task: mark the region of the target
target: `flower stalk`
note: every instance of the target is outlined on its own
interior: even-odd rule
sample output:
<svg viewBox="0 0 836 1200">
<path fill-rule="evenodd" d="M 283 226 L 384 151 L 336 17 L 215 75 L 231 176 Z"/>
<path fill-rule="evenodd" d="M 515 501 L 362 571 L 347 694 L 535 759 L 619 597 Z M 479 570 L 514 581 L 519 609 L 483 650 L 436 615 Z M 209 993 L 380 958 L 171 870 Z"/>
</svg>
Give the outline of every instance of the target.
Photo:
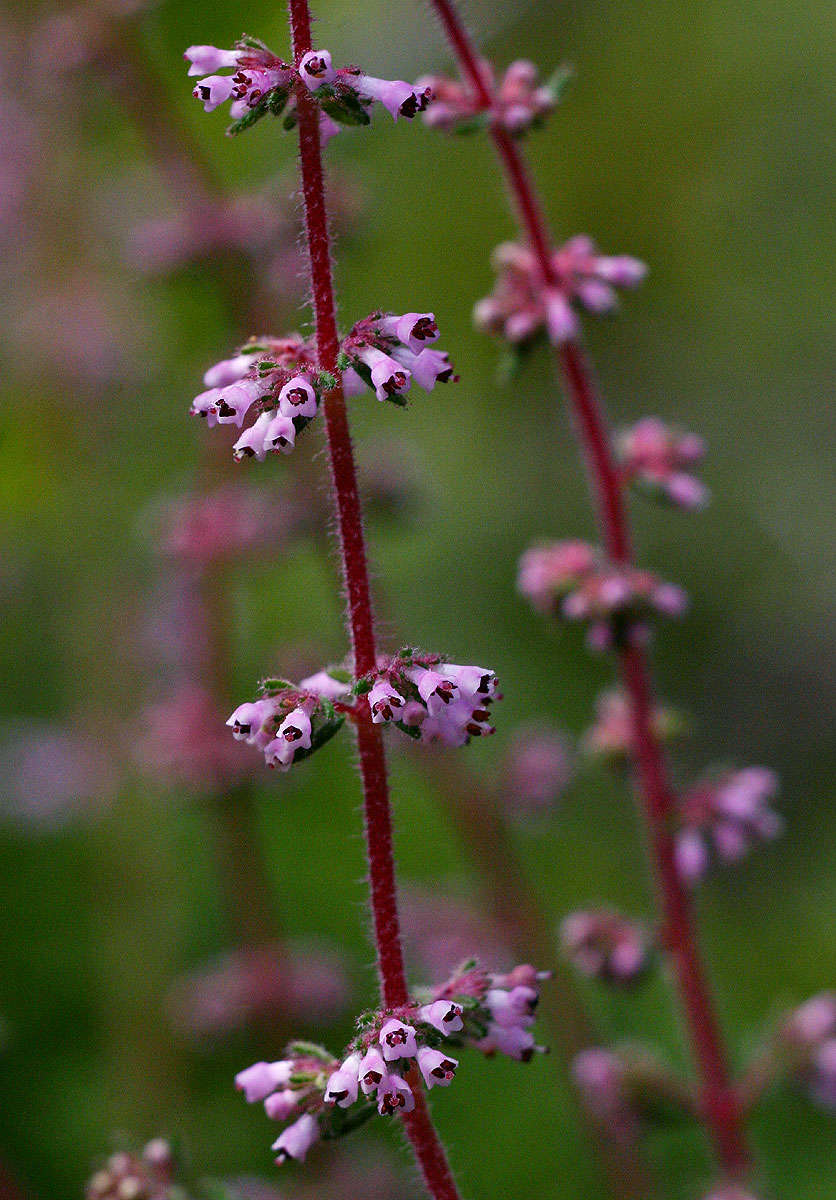
<svg viewBox="0 0 836 1200">
<path fill-rule="evenodd" d="M 740 1105 L 730 1075 L 726 1052 L 698 947 L 691 900 L 677 871 L 671 827 L 676 802 L 668 777 L 663 751 L 652 727 L 652 685 L 646 655 L 639 646 L 619 649 L 619 668 L 634 709 L 634 762 L 653 861 L 663 923 L 662 940 L 674 967 L 677 986 L 702 1087 L 700 1111 L 724 1170 L 733 1178 L 744 1177 L 751 1163 Z M 611 442 L 586 357 L 576 338 L 563 342 L 556 354 L 572 408 L 596 501 L 599 527 L 611 560 L 630 565 L 632 557 L 630 532 L 617 466 L 610 448 Z M 522 155 L 510 134 L 498 121 L 491 121 L 489 128 L 521 226 L 537 262 L 544 289 L 556 284 L 552 260 L 551 239 L 542 208 Z M 492 88 L 465 27 L 452 0 L 431 0 L 462 71 L 486 113 L 494 108 Z"/>
<path fill-rule="evenodd" d="M 339 531 L 342 567 L 348 602 L 348 620 L 356 675 L 372 672 L 376 666 L 376 641 L 361 511 L 351 438 L 337 360 L 339 349 L 320 140 L 319 111 L 302 81 L 295 83 L 299 122 L 299 155 L 319 368 L 332 373 L 337 383 L 324 397 L 323 408 Z M 355 722 L 364 797 L 365 827 L 371 886 L 371 898 L 382 1002 L 387 1008 L 406 1004 L 408 996 L 399 925 L 386 762 L 381 732 L 366 708 Z M 406 1130 L 422 1170 L 427 1189 L 436 1200 L 458 1200 L 458 1192 L 444 1151 L 420 1091 L 414 1108 L 404 1119 Z M 310 9 L 307 0 L 289 0 L 288 6 L 294 61 L 298 64 L 312 49 Z"/>
</svg>

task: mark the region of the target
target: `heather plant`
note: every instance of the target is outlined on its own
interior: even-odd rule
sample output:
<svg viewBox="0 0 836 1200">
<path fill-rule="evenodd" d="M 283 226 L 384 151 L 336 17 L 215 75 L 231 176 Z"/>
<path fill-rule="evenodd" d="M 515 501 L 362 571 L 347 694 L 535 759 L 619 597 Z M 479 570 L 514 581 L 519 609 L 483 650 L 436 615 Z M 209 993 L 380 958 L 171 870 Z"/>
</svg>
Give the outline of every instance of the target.
<svg viewBox="0 0 836 1200">
<path fill-rule="evenodd" d="M 745 1123 L 757 1088 L 734 1079 L 701 954 L 689 887 L 704 874 L 713 858 L 737 861 L 755 842 L 780 833 L 781 819 L 767 804 L 778 788 L 774 773 L 762 767 L 719 771 L 680 793 L 674 788 L 662 744 L 667 724 L 654 699 L 648 651 L 651 618 L 681 616 L 688 606 L 684 591 L 636 565 L 625 496 L 627 486 L 687 511 L 705 505 L 709 492 L 691 472 L 706 450 L 699 436 L 674 430 L 650 416 L 617 437 L 609 430 L 582 341 L 582 313 L 610 314 L 618 307 L 616 288 L 633 288 L 643 281 L 647 268 L 632 256 L 603 256 L 590 236 L 578 235 L 556 249 L 518 141 L 537 121 L 509 122 L 503 85 L 497 89 L 495 68 L 481 59 L 452 0 L 431 0 L 461 70 L 462 82 L 434 79 L 434 89 L 442 98 L 442 115 L 434 121 L 430 102 L 426 122 L 449 132 L 460 123 L 451 113 L 467 111 L 467 131 L 486 128 L 497 151 L 524 242 L 500 245 L 492 259 L 498 275 L 495 292 L 474 307 L 475 324 L 504 340 L 514 370 L 541 340 L 552 345 L 590 478 L 603 547 L 570 540 L 535 546 L 522 555 L 518 588 L 542 614 L 586 622 L 589 649 L 612 652 L 624 692 L 610 694 L 586 746 L 629 757 L 656 881 L 659 915 L 658 944 L 672 968 L 698 1078 L 692 1089 L 632 1050 L 587 1049 L 575 1059 L 575 1077 L 588 1108 L 616 1140 L 634 1141 L 642 1127 L 641 1108 L 665 1096 L 703 1125 L 713 1145 L 722 1182 L 713 1195 L 748 1196 L 745 1186 L 757 1172 Z M 832 997 L 822 996 L 787 1018 L 762 1060 L 761 1079 L 782 1066 L 825 1105 L 833 1103 Z M 647 967 L 645 935 L 614 911 L 570 914 L 562 926 L 564 948 L 583 972 L 618 984 L 632 979 Z M 522 73 L 536 81 L 537 68 L 514 63 L 504 78 Z M 616 703 L 624 733 L 612 737 Z"/>
<path fill-rule="evenodd" d="M 727 1163 L 744 1116 L 779 1080 L 824 1108 L 833 1108 L 836 1076 L 834 1001 L 828 992 L 774 1020 L 739 1078 L 716 1079 L 717 1054 L 722 1058 L 702 970 L 694 954 L 693 889 L 717 864 L 732 864 L 781 831 L 773 806 L 776 776 L 726 761 L 674 789 L 660 746 L 681 732 L 681 719 L 648 693 L 642 677 L 655 627 L 686 616 L 686 596 L 665 571 L 649 573 L 617 546 L 628 492 L 686 512 L 702 509 L 710 498 L 698 474 L 706 447 L 696 435 L 651 417 L 597 440 L 595 398 L 579 340 L 588 315 L 613 315 L 646 269 L 635 258 L 607 256 L 588 238 L 573 238 L 556 251 L 541 221 L 551 267 L 545 274 L 535 232 L 495 254 L 496 294 L 476 306 L 476 325 L 506 344 L 506 367 L 519 370 L 549 344 L 576 391 L 574 398 L 604 503 L 612 505 L 598 547 L 572 539 L 570 529 L 525 551 L 518 586 L 545 625 L 584 622 L 590 648 L 616 660 L 623 684 L 602 694 L 596 718 L 574 754 L 550 699 L 532 698 L 536 723 L 519 731 L 494 778 L 478 768 L 492 748 L 470 747 L 470 772 L 458 750 L 491 732 L 499 697 L 494 671 L 401 643 L 411 630 L 399 631 L 383 654 L 372 621 L 360 512 L 345 411 L 370 408 L 385 437 L 392 412 L 371 399 L 420 406 L 420 391 L 455 380 L 432 313 L 375 310 L 337 337 L 327 234 L 345 196 L 342 177 L 331 174 L 327 214 L 324 212 L 318 150 L 339 133 L 340 141 L 376 135 L 361 127 L 387 118 L 397 121 L 393 137 L 409 139 L 418 116 L 432 131 L 486 133 L 494 138 L 526 217 L 519 138 L 536 134 L 560 101 L 568 70 L 544 82 L 531 62 L 514 62 L 505 71 L 478 61 L 482 90 L 471 77 L 426 76 L 412 84 L 369 77 L 345 58 L 308 48 L 298 26 L 293 51 L 279 58 L 255 38 L 227 50 L 192 47 L 189 85 L 207 109 L 231 104 L 232 134 L 259 123 L 299 136 L 307 225 L 306 246 L 297 248 L 292 206 L 276 207 L 277 194 L 227 198 L 202 168 L 199 142 L 179 130 L 170 102 L 155 145 L 160 96 L 142 85 L 142 52 L 112 22 L 95 30 L 104 41 L 81 67 L 92 70 L 122 96 L 187 208 L 181 216 L 149 225 L 134 244 L 138 268 L 167 270 L 215 254 L 239 336 L 218 342 L 223 359 L 208 370 L 192 424 L 214 427 L 203 443 L 203 474 L 220 473 L 213 455 L 234 441 L 227 467 L 261 488 L 209 490 L 178 505 L 158 539 L 170 570 L 198 590 L 180 636 L 180 674 L 188 683 L 148 711 L 144 737 L 135 741 L 144 772 L 168 779 L 230 818 L 233 829 L 252 802 L 252 792 L 265 779 L 281 801 L 326 768 L 331 742 L 357 741 L 364 793 L 382 999 L 369 1002 L 346 1043 L 329 1047 L 293 1041 L 276 1058 L 238 1071 L 236 1082 L 246 1098 L 280 1124 L 274 1155 L 290 1160 L 378 1115 L 405 1121 L 433 1196 L 458 1194 L 427 1117 L 425 1091 L 450 1113 L 466 1105 L 473 1052 L 530 1060 L 541 1048 L 531 1027 L 543 973 L 513 961 L 556 967 L 543 991 L 539 1039 L 555 1042 L 551 1060 L 533 1068 L 561 1075 L 572 1058 L 572 1073 L 592 1124 L 612 1140 L 628 1174 L 614 1182 L 615 1195 L 648 1197 L 657 1191 L 638 1175 L 634 1146 L 672 1114 L 710 1129 Z M 274 460 L 327 434 L 347 596 L 349 653 L 317 670 L 285 648 L 231 715 L 219 704 L 235 691 L 231 632 L 236 617 L 217 580 L 239 552 L 281 560 L 297 532 L 323 546 L 329 516 L 317 462 Z M 658 918 L 627 918 L 604 898 L 579 893 L 557 930 L 514 843 L 560 819 L 588 785 L 590 759 L 629 769 L 649 809 L 663 888 Z M 338 964 L 307 955 L 294 960 L 290 942 L 250 937 L 254 904 L 247 878 L 261 851 L 251 829 L 223 887 L 243 918 L 234 946 L 206 970 L 181 979 L 168 1001 L 178 1026 L 212 1046 L 226 1032 L 255 1017 L 270 1060 L 269 1038 L 298 1016 L 299 1025 L 327 1023 L 341 996 Z M 396 911 L 383 738 L 396 750 L 412 747 L 411 768 L 429 791 L 439 790 L 446 819 L 473 855 L 478 899 L 470 920 L 455 912 L 456 954 L 440 933 L 446 876 L 435 871 L 435 846 L 427 846 L 433 879 L 424 917 L 414 893 L 403 892 Z M 698 1063 L 698 1083 L 679 1078 L 656 1052 L 630 1043 L 605 1044 L 595 1022 L 579 1009 L 571 970 L 552 959 L 557 947 L 582 978 L 579 996 L 594 995 L 600 985 L 619 989 L 615 1004 L 631 1005 L 658 965 L 672 961 L 678 967 Z M 315 328 L 271 334 L 267 292 L 251 285 L 268 259 L 281 274 L 286 305 L 300 263 L 310 261 Z M 212 1197 L 355 1194 L 339 1166 L 317 1184 L 316 1162 L 288 1183 L 288 1171 L 269 1181 L 216 1186 Z M 186 1195 L 158 1167 L 118 1156 L 98 1180 L 96 1195 Z M 762 1180 L 739 1164 L 703 1188 L 707 1200 L 763 1200 Z M 317 1157 L 332 1168 L 345 1153 L 361 1164 L 357 1193 L 377 1195 L 378 1184 L 356 1138 Z M 429 926 L 430 947 L 417 946 L 430 987 L 406 986 L 397 926 L 405 930 L 407 962 Z M 440 391 L 438 431 L 450 443 L 469 434 L 449 411 L 457 397 L 453 386 Z M 437 5 L 467 67 L 468 39 L 453 10 Z M 326 872 L 322 880 L 323 905 L 338 911 L 344 900 Z M 454 292 L 461 303 L 471 292 L 467 276 L 458 276 Z M 294 472 L 292 486 L 279 493 L 274 472 Z M 56 70 L 74 57 L 58 36 Z M 441 307 L 440 297 L 414 294 L 414 306 Z M 369 48 L 362 62 L 385 62 L 385 47 Z M 84 7 L 97 17 L 113 15 L 105 2 Z M 671 881 L 666 833 L 670 833 L 677 881 Z M 280 613 L 269 639 L 282 645 Z M 466 379 L 472 366 L 450 347 Z M 388 297 L 374 292 L 360 313 Z"/>
<path fill-rule="evenodd" d="M 339 535 L 351 652 L 344 665 L 330 666 L 296 684 L 280 678 L 264 679 L 258 699 L 240 704 L 228 719 L 234 735 L 262 752 L 268 765 L 286 770 L 315 753 L 349 721 L 355 730 L 363 789 L 374 932 L 381 989 L 380 1005 L 358 1017 L 355 1038 L 339 1057 L 310 1042 L 291 1042 L 282 1060 L 256 1063 L 235 1078 L 249 1101 L 263 1101 L 269 1118 L 286 1124 L 274 1145 L 278 1160 L 303 1159 L 317 1140 L 340 1136 L 375 1113 L 401 1115 L 429 1192 L 439 1200 L 459 1195 L 421 1089 L 450 1085 L 459 1063 L 452 1051 L 469 1046 L 527 1061 L 538 1048 L 531 1030 L 541 977 L 532 967 L 517 967 L 508 975 L 488 974 L 474 962 L 465 964 L 448 980 L 421 991 L 407 985 L 400 937 L 386 762 L 380 726 L 394 724 L 411 738 L 458 747 L 493 730 L 490 709 L 500 695 L 493 670 L 450 663 L 443 656 L 404 646 L 395 655 L 381 656 L 376 641 L 359 495 L 346 402 L 369 388 L 379 400 L 402 405 L 413 381 L 426 390 L 455 378 L 448 354 L 432 348 L 439 334 L 432 311 L 390 314 L 376 308 L 342 338 L 338 335 L 321 147 L 345 125 L 369 125 L 372 106 L 378 102 L 395 118 L 412 119 L 430 101 L 430 89 L 370 76 L 353 67 L 334 68 L 330 51 L 313 49 L 307 0 L 290 0 L 291 59 L 286 62 L 255 38 L 243 38 L 231 51 L 198 44 L 185 51 L 191 74 L 201 77 L 193 92 L 208 112 L 230 100 L 233 123 L 227 132 L 237 135 L 264 117 L 281 118 L 285 129 L 297 129 L 314 326 L 313 338 L 260 336 L 211 368 L 191 409 L 211 426 L 229 424 L 243 430 L 232 449 L 237 461 L 288 452 L 311 422 L 323 411 Z"/>
</svg>

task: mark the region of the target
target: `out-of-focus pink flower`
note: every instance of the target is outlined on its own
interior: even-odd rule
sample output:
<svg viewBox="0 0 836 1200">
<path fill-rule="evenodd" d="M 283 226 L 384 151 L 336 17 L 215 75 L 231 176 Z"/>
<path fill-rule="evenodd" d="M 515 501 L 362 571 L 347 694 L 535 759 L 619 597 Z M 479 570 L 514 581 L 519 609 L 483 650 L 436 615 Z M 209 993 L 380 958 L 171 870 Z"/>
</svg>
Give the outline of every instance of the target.
<svg viewBox="0 0 836 1200">
<path fill-rule="evenodd" d="M 313 1018 L 329 1021 L 343 1010 L 348 998 L 349 986 L 343 959 L 333 950 L 320 946 L 291 942 L 241 949 L 225 955 L 201 970 L 179 979 L 169 998 L 169 1011 L 177 1028 L 195 1038 L 225 1036 L 251 1024 L 280 1019 L 288 1021 Z"/>
<path fill-rule="evenodd" d="M 619 687 L 602 691 L 595 701 L 595 722 L 583 734 L 580 743 L 582 752 L 590 757 L 618 762 L 630 756 L 633 749 L 634 732 L 631 702 L 626 692 Z M 654 707 L 651 717 L 651 726 L 654 734 L 660 741 L 667 741 L 678 735 L 683 729 L 683 719 L 672 709 L 658 702 Z"/>
<path fill-rule="evenodd" d="M 643 644 L 648 636 L 648 621 L 655 616 L 677 617 L 686 610 L 688 602 L 686 593 L 677 586 L 660 580 L 650 572 L 626 564 L 609 562 L 599 550 L 578 542 L 558 542 L 532 547 L 521 557 L 517 588 L 539 611 L 550 612 L 567 620 L 583 620 L 589 623 L 587 639 L 591 649 L 601 650 L 622 644 Z"/>
<path fill-rule="evenodd" d="M 573 771 L 572 756 L 567 736 L 561 730 L 541 725 L 535 725 L 516 730 L 505 757 L 502 797 L 506 810 L 519 816 L 535 816 L 552 810 L 570 782 Z"/>
<path fill-rule="evenodd" d="M 705 444 L 696 434 L 681 432 L 670 427 L 658 418 L 647 416 L 617 437 L 616 445 L 625 483 L 637 484 L 641 489 L 666 500 L 675 506 L 687 509 L 696 509 L 704 506 L 709 498 L 708 490 L 691 472 L 704 456 Z"/>
<path fill-rule="evenodd" d="M 649 957 L 648 933 L 641 927 L 610 908 L 573 912 L 563 920 L 560 930 L 560 938 L 563 951 L 583 974 L 617 984 L 632 983 L 647 969 Z"/>
<path fill-rule="evenodd" d="M 691 883 L 704 875 L 713 859 L 726 863 L 739 861 L 757 842 L 774 839 L 783 829 L 783 819 L 768 805 L 779 786 L 777 776 L 766 767 L 752 767 L 739 771 L 729 772 L 705 778 L 680 797 L 678 808 L 678 830 L 676 836 L 676 851 L 678 867 L 683 877 Z"/>
<path fill-rule="evenodd" d="M 594 314 L 606 314 L 616 309 L 618 302 L 615 288 L 636 288 L 648 270 L 638 259 L 625 256 L 602 256 L 590 238 L 582 235 L 572 239 L 551 255 L 552 278 L 544 282 L 538 261 L 529 248 L 513 243 L 503 243 L 494 251 L 493 264 L 498 276 L 494 292 L 477 304 L 474 310 L 474 320 L 478 328 L 503 337 L 513 345 L 527 344 L 540 334 L 545 334 L 553 345 L 561 345 L 577 336 L 581 327 L 574 309 L 578 306 Z"/>
<path fill-rule="evenodd" d="M 468 83 L 437 75 L 421 77 L 415 87 L 428 90 L 432 97 L 423 118 L 428 126 L 447 132 L 468 132 L 490 122 L 499 124 L 514 136 L 520 136 L 532 127 L 537 127 L 556 105 L 562 76 L 559 72 L 553 81 L 541 82 L 538 67 L 526 60 L 518 60 L 510 64 L 499 84 L 495 87 L 493 69 L 488 62 L 482 61 L 479 66 L 494 97 L 494 105 L 486 110 Z"/>
<path fill-rule="evenodd" d="M 626 1068 L 622 1057 L 605 1048 L 590 1048 L 578 1054 L 572 1062 L 572 1075 L 588 1111 L 614 1140 L 622 1144 L 630 1144 L 637 1139 L 639 1132 L 639 1121 L 630 1099 Z"/>
<path fill-rule="evenodd" d="M 187 1200 L 186 1194 L 179 1186 L 175 1186 L 175 1160 L 168 1140 L 158 1137 L 147 1143 L 140 1155 L 124 1152 L 112 1154 L 104 1166 L 89 1179 L 85 1192 L 87 1200 L 125 1200 L 129 1197 L 146 1200 Z"/>
<path fill-rule="evenodd" d="M 781 1064 L 786 1073 L 805 1090 L 816 1103 L 829 1110 L 836 1109 L 836 992 L 822 992 L 784 1016 L 778 1031 L 775 1046 Z"/>
</svg>

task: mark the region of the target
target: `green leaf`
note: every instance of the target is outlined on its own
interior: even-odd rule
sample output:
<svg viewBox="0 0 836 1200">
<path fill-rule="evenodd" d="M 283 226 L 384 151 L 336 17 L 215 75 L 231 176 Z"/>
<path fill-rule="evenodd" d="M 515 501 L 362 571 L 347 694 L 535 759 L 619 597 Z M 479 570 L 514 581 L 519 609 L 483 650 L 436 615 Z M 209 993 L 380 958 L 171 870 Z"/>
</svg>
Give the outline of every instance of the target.
<svg viewBox="0 0 836 1200">
<path fill-rule="evenodd" d="M 361 103 L 356 93 L 352 89 L 342 86 L 338 91 L 331 84 L 320 86 L 312 93 L 322 108 L 331 118 L 339 123 L 349 126 L 364 126 L 370 124 L 370 118 L 366 109 Z"/>
<path fill-rule="evenodd" d="M 236 46 L 244 48 L 256 49 L 271 53 L 268 46 L 261 40 L 251 35 L 246 34 L 242 34 L 238 40 Z"/>
<path fill-rule="evenodd" d="M 550 93 L 556 103 L 561 102 L 569 85 L 575 77 L 574 67 L 569 63 L 563 63 L 558 65 L 546 81 L 545 86 Z"/>
<path fill-rule="evenodd" d="M 328 392 L 334 389 L 338 383 L 337 377 L 330 372 L 324 370 L 319 372 L 316 378 L 316 387 L 318 391 L 324 392 Z"/>
<path fill-rule="evenodd" d="M 267 107 L 270 113 L 275 117 L 279 117 L 285 109 L 289 95 L 289 90 L 286 88 L 276 87 L 269 92 L 266 98 Z"/>
<path fill-rule="evenodd" d="M 288 1044 L 286 1053 L 288 1057 L 295 1058 L 312 1057 L 324 1063 L 330 1064 L 333 1060 L 333 1056 L 320 1045 L 304 1040 L 295 1040 Z"/>
<path fill-rule="evenodd" d="M 353 359 L 347 354 L 341 350 L 338 355 L 336 364 L 338 369 L 343 372 L 349 369 L 352 365 Z"/>
<path fill-rule="evenodd" d="M 332 720 L 328 720 L 318 727 L 312 734 L 310 747 L 306 749 L 297 749 L 294 756 L 293 763 L 298 763 L 309 757 L 325 744 L 332 739 L 345 722 L 345 716 L 339 716 Z"/>
<path fill-rule="evenodd" d="M 492 114 L 488 111 L 477 114 L 462 122 L 455 125 L 454 132 L 461 135 L 469 135 L 482 132 L 488 128 L 492 119 Z"/>
<path fill-rule="evenodd" d="M 264 695 L 271 696 L 295 687 L 295 685 L 289 681 L 279 678 L 268 678 L 261 681 L 258 686 L 259 692 Z"/>
<path fill-rule="evenodd" d="M 268 110 L 268 105 L 266 101 L 261 101 L 257 106 L 251 109 L 242 117 L 230 125 L 226 131 L 227 136 L 236 136 L 249 128 L 267 114 Z"/>
<path fill-rule="evenodd" d="M 359 696 L 368 694 L 372 688 L 373 685 L 371 680 L 364 678 L 356 681 L 352 689 L 355 695 Z"/>
<path fill-rule="evenodd" d="M 298 123 L 298 113 L 295 107 L 288 110 L 285 114 L 282 123 L 284 129 L 288 131 L 293 130 Z"/>
<path fill-rule="evenodd" d="M 402 721 L 397 721 L 393 723 L 409 737 L 415 740 L 420 740 L 421 736 L 421 730 L 420 726 L 411 726 L 407 725 Z"/>
<path fill-rule="evenodd" d="M 335 666 L 330 666 L 326 668 L 326 673 L 329 677 L 342 684 L 351 685 L 353 677 L 350 671 L 346 668 Z"/>
<path fill-rule="evenodd" d="M 354 1106 L 350 1109 L 346 1110 L 335 1107 L 329 1115 L 329 1120 L 321 1125 L 321 1133 L 323 1140 L 332 1140 L 344 1136 L 365 1124 L 377 1111 L 376 1103 L 372 1098 L 368 1098 L 365 1106 L 361 1108 Z"/>
</svg>

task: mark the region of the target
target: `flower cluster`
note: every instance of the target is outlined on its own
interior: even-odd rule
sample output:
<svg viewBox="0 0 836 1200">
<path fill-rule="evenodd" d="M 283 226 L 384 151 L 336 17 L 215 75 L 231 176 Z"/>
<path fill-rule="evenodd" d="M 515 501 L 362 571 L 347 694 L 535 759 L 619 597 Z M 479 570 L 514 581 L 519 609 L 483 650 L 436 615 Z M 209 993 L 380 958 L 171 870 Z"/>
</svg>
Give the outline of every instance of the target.
<svg viewBox="0 0 836 1200">
<path fill-rule="evenodd" d="M 804 1086 L 815 1102 L 828 1109 L 836 1109 L 836 993 L 824 992 L 815 996 L 793 1011 L 786 1017 L 779 1032 L 778 1046 L 787 1068 L 793 1077 Z"/>
<path fill-rule="evenodd" d="M 461 747 L 472 738 L 493 733 L 489 709 L 495 699 L 500 698 L 495 672 L 476 666 L 463 666 L 441 661 L 439 656 L 418 653 L 407 648 L 380 667 L 372 678 L 361 681 L 357 686 L 365 694 L 373 724 L 392 723 L 414 739 Z"/>
<path fill-rule="evenodd" d="M 431 99 L 422 117 L 427 125 L 445 132 L 467 133 L 476 131 L 488 123 L 497 123 L 514 136 L 523 135 L 529 128 L 539 126 L 555 107 L 570 73 L 566 67 L 559 68 L 547 82 L 541 82 L 538 67 L 528 60 L 517 60 L 508 67 L 499 85 L 495 84 L 493 68 L 484 60 L 480 65 L 486 84 L 494 99 L 491 109 L 486 110 L 473 90 L 464 82 L 436 75 L 423 77 L 416 83 L 416 88 L 430 91 Z"/>
<path fill-rule="evenodd" d="M 654 497 L 663 499 L 675 506 L 690 510 L 701 508 L 708 502 L 709 493 L 704 484 L 689 472 L 705 455 L 705 443 L 698 435 L 673 429 L 657 418 L 648 416 L 620 434 L 616 446 L 625 483 L 633 484 Z"/>
<path fill-rule="evenodd" d="M 751 767 L 740 771 L 728 772 L 701 780 L 679 799 L 676 841 L 676 860 L 681 875 L 690 882 L 696 881 L 707 872 L 713 855 L 721 862 L 735 862 L 745 855 L 755 842 L 773 839 L 783 830 L 781 816 L 769 807 L 769 801 L 776 794 L 779 784 L 775 773 L 765 767 Z"/>
<path fill-rule="evenodd" d="M 182 1197 L 183 1193 L 174 1183 L 174 1158 L 169 1143 L 161 1138 L 154 1138 L 144 1148 L 140 1157 L 123 1151 L 112 1155 L 104 1167 L 93 1175 L 86 1187 L 86 1200 L 175 1200 L 175 1196 Z"/>
<path fill-rule="evenodd" d="M 529 548 L 521 558 L 517 587 L 539 611 L 552 612 L 568 620 L 585 620 L 589 622 L 588 642 L 593 649 L 605 649 L 615 644 L 644 642 L 647 635 L 647 620 L 655 615 L 680 616 L 687 607 L 687 595 L 678 586 L 661 581 L 651 573 L 626 564 L 608 562 L 599 550 L 584 543 L 562 541 Z"/>
<path fill-rule="evenodd" d="M 501 336 L 514 345 L 526 345 L 544 331 L 553 345 L 560 346 L 578 335 L 579 323 L 573 308 L 573 302 L 595 315 L 613 311 L 618 303 L 615 288 L 634 288 L 642 281 L 648 270 L 643 263 L 629 256 L 604 256 L 599 254 L 593 241 L 583 234 L 572 239 L 551 255 L 552 280 L 544 282 L 538 260 L 529 248 L 513 243 L 503 243 L 495 250 L 492 261 L 498 276 L 494 294 L 478 302 L 474 310 L 474 320 L 478 328 Z"/>
<path fill-rule="evenodd" d="M 502 794 L 504 807 L 509 811 L 522 816 L 531 816 L 545 813 L 552 810 L 570 782 L 573 772 L 573 758 L 566 734 L 555 728 L 536 725 L 520 729 L 515 733 L 505 758 Z"/>
<path fill-rule="evenodd" d="M 267 765 L 285 772 L 295 763 L 306 758 L 336 734 L 345 719 L 343 705 L 338 712 L 334 701 L 348 691 L 347 687 L 324 672 L 302 680 L 298 686 L 281 679 L 269 679 L 262 682 L 260 699 L 237 706 L 226 722 L 236 740 L 241 740 L 263 752 Z"/>
<path fill-rule="evenodd" d="M 628 758 L 633 751 L 634 727 L 632 703 L 628 693 L 619 687 L 601 691 L 595 702 L 595 721 L 582 735 L 580 745 L 582 752 L 591 758 L 599 758 L 612 763 L 618 763 Z M 654 735 L 659 741 L 668 741 L 682 732 L 684 725 L 682 717 L 672 708 L 656 702 L 651 713 L 651 728 Z"/>
<path fill-rule="evenodd" d="M 290 453 L 298 435 L 317 415 L 323 394 L 338 384 L 333 375 L 316 367 L 313 347 L 295 333 L 283 339 L 269 338 L 249 340 L 234 357 L 215 364 L 203 377 L 207 388 L 192 401 L 191 414 L 205 418 L 209 426 L 229 424 L 241 429 L 248 418 L 256 417 L 234 444 L 233 454 L 237 462 L 246 457 L 263 461 L 268 453 Z M 355 396 L 370 388 L 380 401 L 389 400 L 403 407 L 413 379 L 426 390 L 456 378 L 447 353 L 429 348 L 439 335 L 432 313 L 386 314 L 378 311 L 357 323 L 341 344 L 339 364 L 345 396 Z"/>
<path fill-rule="evenodd" d="M 649 948 L 647 934 L 642 927 L 609 908 L 570 913 L 561 924 L 560 937 L 563 951 L 583 974 L 617 984 L 634 982 L 645 971 L 649 963 Z"/>
<path fill-rule="evenodd" d="M 335 734 L 349 714 L 354 719 L 370 718 L 374 724 L 392 723 L 413 739 L 461 747 L 473 737 L 495 732 L 489 721 L 489 708 L 499 696 L 495 673 L 483 668 L 442 662 L 439 655 L 427 655 L 405 646 L 394 658 L 382 659 L 373 675 L 355 679 L 343 668 L 329 667 L 295 685 L 280 679 L 263 680 L 260 699 L 240 705 L 227 720 L 235 737 L 263 751 L 267 764 L 284 770 L 312 753 Z"/>
<path fill-rule="evenodd" d="M 280 59 L 260 41 L 245 36 L 230 51 L 206 45 L 190 46 L 185 53 L 191 76 L 203 76 L 192 94 L 203 103 L 206 113 L 231 100 L 230 112 L 234 123 L 227 132 L 236 134 L 269 113 L 275 116 L 284 115 L 284 127 L 289 130 L 296 125 L 298 118 L 293 87 L 300 80 L 319 104 L 321 134 L 326 139 L 339 131 L 339 125 L 365 125 L 370 123 L 369 112 L 375 102 L 380 102 L 396 120 L 400 116 L 410 119 L 425 109 L 431 97 L 427 89 L 396 80 L 379 79 L 365 74 L 355 67 L 334 68 L 328 50 L 311 51 L 304 55 L 297 67 Z M 221 75 L 215 72 L 229 69 L 233 73 Z"/>
<path fill-rule="evenodd" d="M 291 1159 L 302 1160 L 319 1137 L 339 1137 L 378 1111 L 381 1116 L 411 1111 L 415 1103 L 413 1090 L 419 1075 L 427 1089 L 450 1086 L 459 1063 L 449 1050 L 472 1045 L 489 1055 L 500 1053 L 527 1062 L 539 1048 L 531 1032 L 542 974 L 527 966 L 516 967 L 509 975 L 490 976 L 470 962 L 463 965 L 447 983 L 401 1008 L 363 1014 L 357 1021 L 357 1034 L 339 1060 L 320 1047 L 307 1043 L 291 1043 L 282 1061 L 257 1063 L 236 1075 L 235 1083 L 249 1102 L 263 1101 L 269 1118 L 280 1121 L 293 1120 L 274 1143 L 278 1164 Z M 361 1109 L 350 1114 L 345 1111 L 360 1103 Z"/>
</svg>

